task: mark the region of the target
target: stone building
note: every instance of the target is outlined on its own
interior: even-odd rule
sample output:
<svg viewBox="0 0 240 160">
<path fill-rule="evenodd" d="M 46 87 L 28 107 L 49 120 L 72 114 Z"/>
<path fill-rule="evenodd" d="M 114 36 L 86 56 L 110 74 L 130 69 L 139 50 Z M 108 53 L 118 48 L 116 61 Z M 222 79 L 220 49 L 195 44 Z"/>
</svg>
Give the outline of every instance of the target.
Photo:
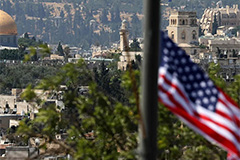
<svg viewBox="0 0 240 160">
<path fill-rule="evenodd" d="M 197 21 L 196 12 L 189 12 L 177 11 L 173 11 L 170 16 L 169 19 L 169 26 L 167 27 L 168 35 L 170 38 L 182 48 L 191 56 L 193 56 L 197 54 L 199 50 L 198 43 L 199 31 L 199 27 Z"/>
<path fill-rule="evenodd" d="M 134 61 L 136 60 L 136 56 L 139 55 L 142 57 L 143 57 L 143 52 L 139 51 L 129 51 L 129 45 L 128 34 L 129 34 L 127 26 L 127 21 L 125 20 L 123 20 L 122 25 L 120 29 L 120 46 L 121 56 L 119 57 L 120 61 L 118 63 L 118 69 L 122 70 L 126 70 L 127 69 L 127 65 L 132 61 Z"/>
<path fill-rule="evenodd" d="M 127 69 L 127 65 L 132 61 L 135 61 L 136 59 L 136 55 L 141 55 L 139 56 L 143 57 L 143 52 L 137 52 L 133 51 L 129 52 L 123 51 L 121 56 L 120 57 L 119 56 L 120 60 L 118 63 L 118 69 L 122 70 L 126 70 Z"/>
<path fill-rule="evenodd" d="M 12 94 L 10 95 L 0 95 L 0 114 L 4 114 L 2 113 L 9 114 L 13 113 L 18 114 L 22 114 L 27 113 L 31 111 L 33 111 L 33 109 L 31 105 L 25 101 L 22 101 L 20 98 L 20 94 L 22 93 L 22 89 L 12 89 Z"/>
<path fill-rule="evenodd" d="M 5 12 L 1 10 L 0 11 L 0 48 L 2 49 L 6 48 L 17 49 L 17 27 L 15 22 L 11 16 Z"/>
<path fill-rule="evenodd" d="M 122 23 L 119 34 L 120 34 L 120 51 L 124 51 L 128 49 L 129 47 L 128 35 L 129 35 L 127 27 L 127 21 L 125 20 L 123 20 Z"/>
<path fill-rule="evenodd" d="M 199 42 L 206 47 L 206 51 L 203 53 L 207 56 L 204 57 L 203 55 L 202 59 L 209 61 L 208 62 L 212 61 L 216 63 L 220 63 L 221 69 L 218 73 L 227 81 L 233 81 L 235 75 L 240 74 L 240 41 L 239 37 L 232 37 L 232 38 L 225 36 L 220 36 L 214 35 L 216 36 L 211 35 L 207 35 L 201 37 Z"/>
<path fill-rule="evenodd" d="M 240 40 L 235 38 L 230 38 L 232 39 L 217 39 L 209 40 L 208 43 L 209 43 L 208 45 L 210 52 L 212 52 L 215 56 L 220 65 L 224 66 L 229 65 L 239 65 L 240 67 Z"/>
<path fill-rule="evenodd" d="M 216 8 L 211 8 L 205 9 L 204 13 L 200 21 L 200 26 L 202 31 L 205 35 L 208 33 L 212 33 L 213 31 L 213 24 L 215 20 L 216 22 L 214 23 L 216 23 L 218 27 L 223 26 L 230 28 L 228 27 L 235 27 L 240 25 L 240 13 L 238 7 L 238 5 L 233 5 L 233 7 L 229 7 L 228 5 L 224 8 L 218 4 L 217 4 Z"/>
</svg>

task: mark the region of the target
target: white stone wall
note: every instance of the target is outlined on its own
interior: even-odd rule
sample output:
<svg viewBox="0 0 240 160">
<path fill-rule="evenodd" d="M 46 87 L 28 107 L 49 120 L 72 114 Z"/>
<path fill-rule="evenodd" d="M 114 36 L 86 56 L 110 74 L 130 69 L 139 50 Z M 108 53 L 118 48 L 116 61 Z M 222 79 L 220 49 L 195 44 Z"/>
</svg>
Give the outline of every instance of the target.
<svg viewBox="0 0 240 160">
<path fill-rule="evenodd" d="M 118 63 L 118 69 L 122 70 L 126 70 L 126 68 L 129 61 L 130 63 L 133 59 L 133 61 L 137 60 L 135 58 L 136 55 L 141 55 L 142 58 L 143 56 L 143 52 L 128 52 L 124 51 L 123 53 L 122 51 L 122 56 L 120 56 L 120 61 Z"/>
<path fill-rule="evenodd" d="M 17 100 L 17 97 L 16 96 L 0 95 L 0 113 L 3 113 L 6 103 L 7 101 L 11 110 L 12 109 L 14 108 L 14 100 Z M 29 111 L 33 110 L 32 106 L 29 103 L 25 102 L 17 102 L 19 101 L 16 102 L 17 108 L 17 114 L 21 114 L 23 110 L 26 114 L 27 112 L 27 108 L 29 108 Z"/>
</svg>

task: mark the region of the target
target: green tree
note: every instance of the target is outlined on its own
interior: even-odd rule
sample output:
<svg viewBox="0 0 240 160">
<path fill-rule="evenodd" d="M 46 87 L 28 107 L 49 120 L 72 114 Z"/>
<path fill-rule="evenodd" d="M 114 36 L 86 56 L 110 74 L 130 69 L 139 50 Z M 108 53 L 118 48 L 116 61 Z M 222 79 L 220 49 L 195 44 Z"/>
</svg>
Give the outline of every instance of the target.
<svg viewBox="0 0 240 160">
<path fill-rule="evenodd" d="M 31 46 L 36 47 L 42 44 L 42 43 L 41 39 L 40 41 L 36 41 L 36 39 L 34 36 L 31 40 L 27 35 L 28 38 L 19 38 L 18 41 L 18 45 L 26 48 Z"/>
<path fill-rule="evenodd" d="M 71 57 L 70 54 L 70 48 L 68 46 L 63 49 L 64 55 L 64 61 L 67 62 L 69 60 L 67 59 Z"/>
<path fill-rule="evenodd" d="M 57 48 L 57 52 L 59 56 L 64 56 L 64 51 L 62 47 L 61 42 L 59 42 Z"/>
<path fill-rule="evenodd" d="M 3 49 L 5 50 L 1 50 L 0 55 L 0 60 L 22 60 L 24 59 L 24 55 L 27 53 L 25 53 L 20 50 L 11 50 Z"/>
<path fill-rule="evenodd" d="M 29 36 L 27 32 L 25 32 L 24 35 L 23 39 L 24 38 L 29 39 Z"/>
<path fill-rule="evenodd" d="M 230 84 L 230 87 L 227 87 L 227 91 L 230 97 L 233 98 L 238 105 L 239 107 L 240 105 L 240 75 L 238 74 L 239 75 L 235 75 L 234 80 L 235 81 Z"/>
<path fill-rule="evenodd" d="M 0 90 L 0 94 L 10 94 L 12 88 L 25 88 L 30 84 L 32 84 L 32 86 L 36 86 L 39 82 L 42 79 L 49 76 L 50 75 L 55 75 L 58 67 L 60 66 L 44 66 L 28 64 L 19 64 L 9 65 L 2 63 L 0 65 L 0 77 L 1 81 Z"/>
<path fill-rule="evenodd" d="M 226 91 L 226 85 L 227 85 L 223 78 L 221 76 L 220 72 L 221 68 L 220 65 L 212 62 L 212 63 L 209 64 L 209 66 L 208 70 L 209 76 L 214 82 L 214 83 L 225 91 Z"/>
<path fill-rule="evenodd" d="M 136 38 L 134 39 L 133 40 L 133 41 L 130 45 L 130 51 L 141 51 L 140 43 L 138 42 Z"/>
<path fill-rule="evenodd" d="M 128 101 L 125 105 L 114 98 L 103 88 L 112 89 L 107 85 L 111 84 L 112 79 L 107 78 L 111 70 L 107 70 L 103 63 L 99 70 L 95 69 L 95 76 L 90 72 L 85 63 L 81 60 L 76 64 L 66 64 L 59 72 L 56 76 L 42 80 L 39 85 L 35 88 L 54 91 L 61 91 L 60 85 L 65 85 L 67 89 L 63 91 L 65 110 L 59 111 L 56 106 L 52 105 L 43 107 L 39 112 L 33 121 L 22 121 L 18 130 L 18 136 L 28 140 L 31 136 L 44 138 L 46 143 L 55 143 L 60 145 L 59 152 L 63 153 L 70 154 L 76 159 L 115 159 L 119 158 L 128 159 L 137 159 L 137 154 L 136 150 L 137 146 L 137 136 L 139 116 L 137 111 L 139 98 L 139 80 L 140 74 L 139 70 L 128 70 L 121 78 L 121 86 L 124 87 L 126 97 Z M 211 144 L 203 138 L 188 128 L 163 106 L 159 104 L 158 121 L 159 119 L 158 137 L 159 159 L 204 159 L 208 160 L 215 159 L 226 159 L 226 152 Z M 34 101 L 41 104 L 37 97 L 33 96 L 34 92 L 30 86 L 22 96 L 28 101 Z M 89 90 L 87 95 L 78 94 L 78 88 L 83 85 L 89 85 Z M 55 139 L 55 134 L 62 133 L 63 130 L 67 136 L 66 140 L 60 141 Z M 210 70 L 212 76 L 217 76 L 217 66 L 212 66 Z M 100 82 L 93 82 L 97 78 Z M 98 84 L 105 82 L 106 79 L 106 84 Z M 42 146 L 47 150 L 46 145 Z"/>
<path fill-rule="evenodd" d="M 134 159 L 134 151 L 137 146 L 136 136 L 137 132 L 137 120 L 136 109 L 134 106 L 134 99 L 131 103 L 131 105 L 125 106 L 118 102 L 110 100 L 106 95 L 98 91 L 96 84 L 90 82 L 88 96 L 78 94 L 78 87 L 87 82 L 91 81 L 91 76 L 88 71 L 84 62 L 80 61 L 76 64 L 68 64 L 63 67 L 58 75 L 44 80 L 36 87 L 48 90 L 51 88 L 55 90 L 59 90 L 59 84 L 65 84 L 67 88 L 64 92 L 65 111 L 59 112 L 55 106 L 47 106 L 40 110 L 36 118 L 30 122 L 21 122 L 18 132 L 21 137 L 27 139 L 31 136 L 40 137 L 46 137 L 46 143 L 54 143 L 61 144 L 59 151 L 73 155 L 75 159 L 114 159 L 117 157 L 124 157 L 130 159 Z M 65 130 L 68 136 L 67 140 L 61 141 L 57 141 L 54 134 L 62 132 L 60 131 Z M 23 96 L 28 101 L 36 99 L 38 97 L 33 97 L 33 91 L 29 87 Z M 35 126 L 43 125 L 42 129 L 34 130 Z M 88 134 L 92 135 L 93 140 L 88 140 Z"/>
<path fill-rule="evenodd" d="M 214 20 L 212 26 L 212 35 L 216 34 L 217 32 L 218 26 L 218 22 L 216 17 L 216 13 L 214 16 Z"/>
<path fill-rule="evenodd" d="M 61 18 L 64 18 L 64 12 L 65 11 L 61 10 L 60 15 Z"/>
</svg>

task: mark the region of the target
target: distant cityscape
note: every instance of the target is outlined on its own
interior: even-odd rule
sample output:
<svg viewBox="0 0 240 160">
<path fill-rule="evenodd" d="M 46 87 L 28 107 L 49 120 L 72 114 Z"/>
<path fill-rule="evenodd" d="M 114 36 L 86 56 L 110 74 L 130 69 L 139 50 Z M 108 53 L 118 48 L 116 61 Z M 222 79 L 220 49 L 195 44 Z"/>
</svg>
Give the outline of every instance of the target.
<svg viewBox="0 0 240 160">
<path fill-rule="evenodd" d="M 105 46 L 94 43 L 90 45 L 89 49 L 71 45 L 64 44 L 59 40 L 59 44 L 48 44 L 35 36 L 27 30 L 22 35 L 18 35 L 18 27 L 15 22 L 14 17 L 12 17 L 6 12 L 0 9 L 0 65 L 9 66 L 14 66 L 21 64 L 32 66 L 51 66 L 57 68 L 69 63 L 77 63 L 80 59 L 84 59 L 87 65 L 91 69 L 96 68 L 100 68 L 103 62 L 107 65 L 115 63 L 117 69 L 123 71 L 127 70 L 129 63 L 138 61 L 144 59 L 143 55 L 144 41 L 143 37 L 133 37 L 129 38 L 129 32 L 133 32 L 135 28 L 130 28 L 128 19 L 123 18 L 118 31 L 118 36 L 117 41 Z M 221 77 L 227 82 L 234 82 L 234 76 L 240 74 L 240 11 L 238 5 L 228 6 L 223 6 L 220 0 L 215 6 L 215 8 L 206 8 L 200 19 L 197 18 L 197 13 L 192 11 L 179 11 L 173 8 L 167 18 L 169 23 L 164 30 L 173 41 L 186 51 L 193 61 L 201 66 L 203 70 L 207 71 L 209 63 L 219 64 L 221 68 L 220 73 Z M 0 156 L 12 159 L 22 157 L 22 159 L 29 158 L 36 156 L 41 153 L 37 148 L 40 139 L 34 138 L 30 139 L 28 147 L 17 144 L 10 143 L 7 137 L 7 129 L 19 126 L 19 121 L 25 118 L 30 119 L 34 119 L 36 114 L 42 106 L 34 107 L 36 105 L 21 99 L 21 94 L 27 89 L 17 88 L 10 88 L 4 93 L 0 89 Z M 33 91 L 42 99 L 44 99 L 46 104 L 54 104 L 64 110 L 64 104 L 61 90 L 54 93 L 47 93 L 40 89 Z M 83 94 L 87 94 L 89 87 L 83 85 L 79 87 L 79 93 Z M 61 17 L 56 17 L 54 20 L 56 26 L 61 25 Z M 92 20 L 89 25 L 96 31 L 96 22 Z M 59 155 L 51 158 L 69 158 L 69 155 Z M 50 52 L 46 55 L 43 54 L 43 50 L 50 47 Z M 64 138 L 64 134 L 56 134 L 57 139 Z M 24 62 L 27 54 L 31 56 L 27 62 Z M 89 139 L 93 138 L 93 133 L 88 132 Z M 35 55 L 30 54 L 35 50 Z"/>
</svg>

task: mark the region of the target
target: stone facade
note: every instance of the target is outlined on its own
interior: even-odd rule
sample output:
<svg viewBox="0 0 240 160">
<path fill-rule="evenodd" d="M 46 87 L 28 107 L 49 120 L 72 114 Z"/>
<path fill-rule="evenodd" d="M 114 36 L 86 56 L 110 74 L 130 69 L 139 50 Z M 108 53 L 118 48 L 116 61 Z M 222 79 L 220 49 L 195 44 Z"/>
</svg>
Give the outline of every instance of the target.
<svg viewBox="0 0 240 160">
<path fill-rule="evenodd" d="M 212 52 L 216 57 L 219 63 L 224 66 L 229 65 L 240 65 L 240 43 L 237 39 L 233 38 L 231 39 L 221 40 L 209 40 L 208 43 L 210 44 L 208 44 L 210 52 Z"/>
<path fill-rule="evenodd" d="M 120 61 L 118 63 L 118 69 L 122 70 L 126 70 L 127 69 L 127 65 L 132 61 L 133 61 L 137 60 L 135 59 L 136 55 L 141 55 L 139 56 L 143 57 L 143 52 L 139 51 L 129 51 L 129 44 L 128 35 L 129 33 L 127 27 L 127 21 L 125 20 L 123 20 L 122 25 L 120 31 L 120 50 L 122 53 L 122 55 L 120 57 Z"/>
<path fill-rule="evenodd" d="M 197 22 L 196 12 L 182 12 L 178 11 L 176 12 L 172 12 L 169 19 L 169 25 L 167 28 L 169 37 L 176 43 L 181 44 L 181 43 L 185 43 L 189 44 L 198 42 L 198 38 L 199 34 L 198 32 L 199 30 Z"/>
<path fill-rule="evenodd" d="M 128 52 L 124 51 L 120 57 L 120 61 L 118 63 L 118 69 L 122 70 L 126 70 L 127 66 L 131 61 L 135 61 L 136 60 L 135 57 L 137 55 L 141 55 L 139 56 L 143 57 L 143 52 Z"/>
<path fill-rule="evenodd" d="M 24 101 L 18 101 L 19 97 L 18 96 L 10 95 L 0 95 L 0 113 L 4 113 L 4 111 L 6 104 L 8 104 L 10 108 L 10 112 L 14 110 L 14 107 L 16 104 L 17 108 L 17 113 L 15 114 L 20 114 L 29 112 L 31 108 L 32 111 L 32 109 L 29 103 L 28 103 Z"/>
<path fill-rule="evenodd" d="M 32 159 L 36 159 L 36 158 L 39 154 L 39 153 L 38 149 L 34 147 L 24 146 L 9 146 L 7 147 L 6 148 L 6 159 L 11 160 L 21 160 Z"/>
<path fill-rule="evenodd" d="M 18 122 L 24 118 L 26 117 L 24 115 L 10 114 L 0 114 L 0 130 L 5 130 L 9 128 L 13 125 L 11 122 L 13 120 L 18 121 Z"/>
<path fill-rule="evenodd" d="M 196 12 L 187 12 L 179 11 L 176 11 L 172 12 L 169 18 L 169 26 L 167 27 L 168 35 L 170 38 L 182 48 L 190 55 L 195 55 L 198 53 L 199 49 L 198 45 L 199 29 L 197 22 Z"/>
<path fill-rule="evenodd" d="M 205 35 L 208 33 L 212 33 L 213 25 L 215 17 L 217 22 L 216 22 L 219 27 L 221 26 L 230 27 L 235 27 L 240 25 L 240 13 L 238 7 L 238 5 L 233 5 L 233 7 L 229 7 L 227 4 L 226 8 L 220 7 L 218 4 L 216 8 L 211 8 L 205 9 L 204 13 L 200 21 L 200 26 L 202 31 Z"/>
</svg>

